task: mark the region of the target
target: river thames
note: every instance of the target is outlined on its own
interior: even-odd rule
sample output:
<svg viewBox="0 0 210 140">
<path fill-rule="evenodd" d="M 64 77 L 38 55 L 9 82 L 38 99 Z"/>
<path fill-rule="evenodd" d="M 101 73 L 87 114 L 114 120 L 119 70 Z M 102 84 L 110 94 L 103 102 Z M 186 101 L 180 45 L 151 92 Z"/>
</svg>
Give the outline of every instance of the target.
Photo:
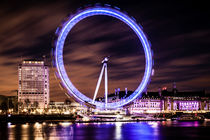
<svg viewBox="0 0 210 140">
<path fill-rule="evenodd" d="M 40 140 L 44 139 L 51 140 L 122 140 L 164 140 L 168 139 L 173 140 L 173 139 L 180 140 L 193 139 L 198 140 L 202 140 L 200 139 L 206 140 L 210 139 L 210 122 L 205 121 L 201 122 L 196 121 L 190 122 L 167 121 L 157 122 L 121 122 L 99 123 L 80 123 L 62 122 L 58 122 L 50 123 L 52 122 L 32 123 L 0 123 L 0 140 L 8 139 L 25 140 Z"/>
</svg>

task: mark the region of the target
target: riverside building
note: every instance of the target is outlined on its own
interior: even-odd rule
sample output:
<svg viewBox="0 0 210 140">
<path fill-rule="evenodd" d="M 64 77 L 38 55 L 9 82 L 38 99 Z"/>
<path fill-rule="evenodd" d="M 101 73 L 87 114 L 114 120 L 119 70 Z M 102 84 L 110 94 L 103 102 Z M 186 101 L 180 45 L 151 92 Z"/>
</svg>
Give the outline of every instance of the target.
<svg viewBox="0 0 210 140">
<path fill-rule="evenodd" d="M 28 108 L 38 108 L 43 109 L 48 107 L 49 101 L 49 69 L 45 64 L 44 66 L 44 61 L 23 61 L 18 67 L 18 83 L 19 81 L 18 88 L 18 95 L 19 109 Z"/>
<path fill-rule="evenodd" d="M 177 112 L 196 113 L 203 113 L 210 112 L 210 96 L 209 94 L 205 94 L 205 91 L 200 91 L 182 92 L 178 91 L 176 87 L 176 86 L 175 82 L 171 91 L 168 91 L 166 87 L 164 87 L 156 92 L 143 92 L 141 96 L 137 98 L 131 103 L 123 107 L 128 110 L 130 114 L 155 113 L 173 113 Z M 123 100 L 128 97 L 134 92 L 132 91 L 127 91 L 127 88 L 125 88 L 125 91 L 121 91 L 117 89 L 115 89 L 115 93 L 109 94 L 108 97 L 108 101 L 111 102 L 116 102 L 122 100 Z M 104 97 L 99 98 L 95 99 L 100 102 L 104 102 Z"/>
<path fill-rule="evenodd" d="M 210 98 L 204 91 L 184 92 L 178 92 L 175 88 L 171 91 L 167 91 L 167 90 L 168 89 L 164 88 L 158 92 L 147 92 L 143 93 L 142 97 L 140 97 L 134 100 L 133 104 L 129 105 L 128 108 L 131 114 L 148 113 L 165 113 L 182 112 L 201 113 L 210 112 Z"/>
</svg>

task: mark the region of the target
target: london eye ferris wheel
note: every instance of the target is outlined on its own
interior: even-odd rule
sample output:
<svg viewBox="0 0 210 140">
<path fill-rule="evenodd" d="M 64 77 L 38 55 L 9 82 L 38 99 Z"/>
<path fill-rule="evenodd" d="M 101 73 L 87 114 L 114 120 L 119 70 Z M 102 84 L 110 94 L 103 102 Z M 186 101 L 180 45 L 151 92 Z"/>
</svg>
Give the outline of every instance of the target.
<svg viewBox="0 0 210 140">
<path fill-rule="evenodd" d="M 138 23 L 134 19 L 130 17 L 126 14 L 120 11 L 119 7 L 112 7 L 106 4 L 102 6 L 100 5 L 90 6 L 78 11 L 74 14 L 69 16 L 66 21 L 62 25 L 62 26 L 57 28 L 55 33 L 57 38 L 54 43 L 54 58 L 53 56 L 55 66 L 57 71 L 57 75 L 65 89 L 68 91 L 68 94 L 76 99 L 76 101 L 94 106 L 101 109 L 115 109 L 123 106 L 131 102 L 142 94 L 146 88 L 149 83 L 152 72 L 153 63 L 152 52 L 150 44 L 142 29 Z M 141 82 L 136 89 L 131 95 L 124 99 L 120 100 L 116 102 L 107 102 L 108 91 L 107 64 L 109 59 L 107 56 L 102 62 L 103 66 L 102 67 L 96 87 L 93 99 L 89 98 L 78 90 L 71 81 L 67 74 L 64 64 L 63 55 L 63 51 L 65 40 L 68 34 L 75 25 L 79 22 L 84 19 L 93 16 L 97 15 L 103 15 L 112 17 L 117 19 L 123 22 L 131 28 L 135 33 L 142 44 L 145 56 L 145 69 L 143 77 Z M 103 102 L 95 101 L 96 97 L 104 71 L 105 75 L 105 101 Z"/>
</svg>

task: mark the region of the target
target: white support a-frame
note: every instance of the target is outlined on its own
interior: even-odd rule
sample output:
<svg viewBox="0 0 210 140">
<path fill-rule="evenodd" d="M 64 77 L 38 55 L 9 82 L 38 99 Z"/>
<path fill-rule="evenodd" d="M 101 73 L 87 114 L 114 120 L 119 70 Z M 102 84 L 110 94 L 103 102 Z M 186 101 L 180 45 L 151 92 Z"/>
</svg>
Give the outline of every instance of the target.
<svg viewBox="0 0 210 140">
<path fill-rule="evenodd" d="M 93 99 L 93 103 L 94 103 L 99 89 L 100 84 L 102 79 L 103 73 L 105 73 L 105 109 L 107 107 L 108 97 L 108 78 L 107 67 L 108 59 L 109 61 L 108 57 L 105 57 L 103 61 L 102 60 L 103 67 L 102 65 L 101 73 L 100 73 L 98 81 L 96 87 Z"/>
</svg>

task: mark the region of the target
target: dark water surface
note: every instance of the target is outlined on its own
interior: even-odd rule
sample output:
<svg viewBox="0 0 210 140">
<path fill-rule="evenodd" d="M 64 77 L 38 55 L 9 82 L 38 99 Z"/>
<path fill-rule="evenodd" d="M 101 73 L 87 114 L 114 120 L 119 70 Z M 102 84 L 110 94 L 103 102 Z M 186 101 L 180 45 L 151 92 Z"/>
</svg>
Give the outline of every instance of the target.
<svg viewBox="0 0 210 140">
<path fill-rule="evenodd" d="M 203 122 L 186 122 L 166 121 L 161 122 L 131 122 L 127 123 L 123 122 L 107 123 L 80 123 L 73 124 L 70 122 L 63 122 L 51 123 L 47 122 L 41 123 L 0 123 L 0 140 L 8 139 L 25 140 L 40 140 L 44 139 L 55 140 L 73 140 L 71 139 L 80 140 L 113 140 L 111 139 L 118 140 L 168 140 L 184 140 L 188 139 L 192 140 L 210 140 L 210 122 L 205 121 Z"/>
</svg>

